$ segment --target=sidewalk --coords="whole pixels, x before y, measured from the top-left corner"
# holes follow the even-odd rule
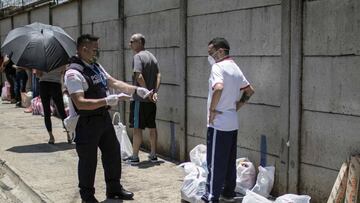
[[[31,197],[23,198],[29,200],[24,202],[37,202],[76,203],[81,202],[78,191],[77,168],[77,163],[78,159],[74,148],[75,144],[69,145],[66,140],[66,134],[63,130],[60,119],[52,117],[53,129],[53,133],[55,137],[55,145],[47,145],[48,137],[42,116],[34,116],[28,113],[23,113],[24,108],[14,108],[14,104],[3,104],[0,100],[0,190],[5,190],[5,194],[12,191],[18,194],[23,194],[24,192],[15,191],[25,187]],[[150,202],[180,202],[180,190],[183,178],[183,173],[177,169],[175,164],[162,159],[161,158],[159,163],[153,164],[146,161],[142,162],[137,166],[131,166],[126,164],[122,164],[122,185],[127,189],[135,193],[134,200],[125,202],[139,202],[143,203]],[[123,201],[105,200],[105,187],[103,170],[99,151],[98,164],[95,185],[96,192],[95,196],[101,201],[110,203]],[[140,157],[141,160],[146,160],[147,154],[141,152]],[[12,184],[14,188],[7,186],[3,183],[5,179]],[[7,198],[0,192],[0,202]],[[12,200],[8,200],[5,202],[12,202]],[[13,172],[15,174],[6,174]],[[15,180],[17,176],[19,180]]]

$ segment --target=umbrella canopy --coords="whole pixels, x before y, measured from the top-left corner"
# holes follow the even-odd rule
[[[2,52],[8,55],[13,62],[18,66],[32,68],[48,72],[52,70],[68,63],[68,58],[76,54],[76,45],[74,40],[60,27],[38,23],[32,23],[32,24],[14,29],[9,32],[1,48]]]

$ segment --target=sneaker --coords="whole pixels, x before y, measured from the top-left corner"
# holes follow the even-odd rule
[[[21,106],[21,102],[16,102],[15,106],[16,108],[20,108]]]
[[[140,164],[138,163],[140,162],[138,157],[131,156],[127,158],[124,160],[124,161],[129,164],[134,165]]]
[[[149,161],[153,162],[157,162],[158,160],[157,156],[155,155],[149,155],[148,158]]]

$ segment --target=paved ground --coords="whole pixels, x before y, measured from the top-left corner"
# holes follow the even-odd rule
[[[22,108],[14,108],[14,104],[3,104],[0,100],[0,160],[2,161],[0,169],[0,202],[41,202],[40,198],[45,202],[67,203],[80,202],[77,185],[77,156],[73,146],[66,142],[66,135],[61,126],[61,121],[56,118],[52,117],[53,127],[53,131],[56,141],[56,145],[51,145],[47,144],[48,137],[43,121],[43,117],[24,113]],[[183,177],[183,173],[176,168],[176,164],[162,159],[160,159],[160,163],[154,164],[147,162],[142,162],[136,167],[123,164],[122,184],[127,189],[134,192],[135,196],[134,200],[125,202],[139,202],[143,203],[150,202],[180,202],[180,189]],[[103,202],[121,202],[115,201],[105,200],[105,189],[102,166],[99,157],[96,179],[96,197]],[[139,156],[142,160],[146,160],[147,153],[143,153]],[[17,198],[9,198],[9,195],[20,195],[25,196]],[[24,191],[27,191],[31,197],[26,196]],[[9,170],[15,173],[9,175]],[[32,189],[35,193],[31,194]]]

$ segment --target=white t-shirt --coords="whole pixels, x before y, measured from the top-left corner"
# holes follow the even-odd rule
[[[207,126],[212,127],[218,130],[225,131],[231,131],[239,129],[238,122],[238,118],[236,110],[236,102],[240,100],[241,93],[241,89],[247,87],[249,83],[238,66],[236,64],[230,57],[219,62],[214,64],[211,69],[211,73],[209,79],[209,89],[207,105]],[[215,109],[222,112],[222,114],[216,114],[213,124],[209,124],[209,110],[213,93],[213,87],[218,83],[222,83],[224,87],[219,101]]]
[[[88,88],[89,87],[87,82],[83,75],[78,71],[83,71],[83,67],[79,66],[74,66],[73,68],[75,69],[69,69],[65,72],[64,79],[64,85],[70,95],[74,93],[85,92]],[[73,102],[69,102],[69,115],[71,116],[75,116],[76,114],[75,109],[72,103]],[[109,79],[110,76],[100,64],[99,65],[100,67],[105,74],[106,79]],[[83,61],[87,66],[91,67],[91,66]]]

